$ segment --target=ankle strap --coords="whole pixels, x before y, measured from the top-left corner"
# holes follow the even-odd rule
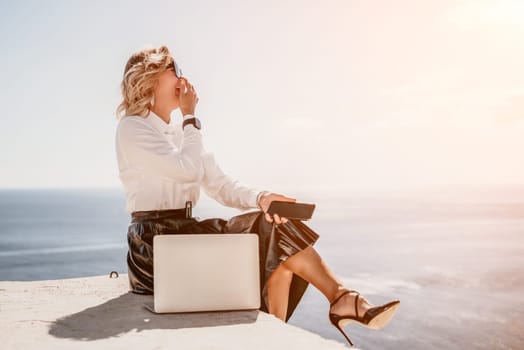
[[[340,298],[346,294],[353,292],[357,293],[357,298],[355,299],[358,299],[358,296],[359,292],[355,290],[351,290],[347,289],[341,293],[337,298],[330,303],[330,307],[337,303]]]

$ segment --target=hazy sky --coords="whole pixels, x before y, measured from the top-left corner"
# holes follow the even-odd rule
[[[204,142],[226,173],[254,187],[284,192],[289,188],[392,188],[434,184],[512,184],[524,182],[524,1],[445,1],[441,0],[353,1],[91,1],[0,1],[0,55],[2,123],[0,130],[0,187],[120,187],[113,138],[117,121],[114,112],[120,100],[119,85],[125,63],[130,54],[148,45],[167,45],[200,96],[196,112],[203,124]],[[179,109],[172,115],[182,119]]]

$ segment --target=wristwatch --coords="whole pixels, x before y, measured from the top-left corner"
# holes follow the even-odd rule
[[[199,129],[200,131],[201,127],[201,124],[199,119],[195,117],[193,117],[191,118],[185,119],[183,122],[182,126],[184,129],[186,125],[191,124],[195,126],[195,128]]]

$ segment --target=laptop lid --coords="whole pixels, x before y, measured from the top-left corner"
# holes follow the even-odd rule
[[[153,239],[154,271],[154,312],[158,313],[258,309],[260,305],[260,284],[258,234],[254,233],[201,233],[197,234],[169,234],[155,235]]]

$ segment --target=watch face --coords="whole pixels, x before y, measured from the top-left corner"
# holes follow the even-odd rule
[[[199,119],[197,118],[195,118],[195,124],[198,129],[201,129],[201,124]]]

